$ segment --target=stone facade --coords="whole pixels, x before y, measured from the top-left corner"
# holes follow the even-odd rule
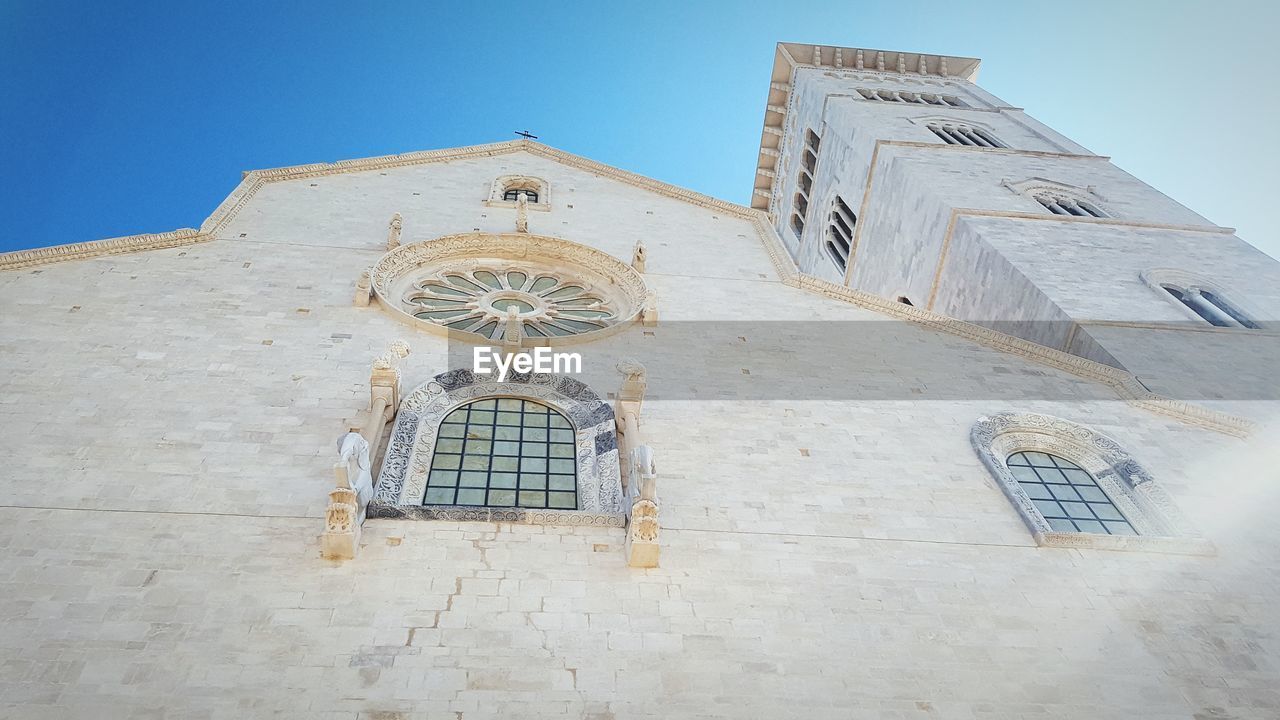
[[[0,424],[12,442],[0,528],[0,716],[28,718],[707,718],[1275,718],[1280,642],[1275,401],[1209,406],[1151,392],[1121,368],[895,301],[828,276],[762,214],[525,142],[251,173],[204,227],[191,233],[133,241],[9,256],[0,275]],[[352,560],[322,557],[338,437],[354,429],[373,435],[374,478],[385,472],[398,421],[384,423],[379,397],[399,416],[417,388],[457,389],[458,339],[409,324],[372,297],[371,268],[393,249],[466,233],[507,235],[523,220],[526,232],[587,247],[641,271],[653,317],[578,343],[584,372],[554,391],[578,398],[596,459],[626,487],[597,503],[617,523],[529,522],[527,517],[424,519],[371,507]],[[1158,547],[1065,546],[1036,537],[974,440],[983,418],[1053,417],[1107,441],[1098,457],[1161,489],[1180,536],[1202,540],[1189,555]],[[534,213],[493,198],[499,178],[537,178],[547,189]],[[798,355],[803,322],[835,329],[819,362]],[[992,102],[950,58],[951,95]],[[1027,120],[1054,158],[1084,150]],[[973,170],[963,149],[918,158]],[[878,56],[842,48],[841,66],[875,65]],[[1037,267],[1008,250],[991,267]],[[1035,209],[1002,187],[1012,213]],[[892,54],[879,62],[918,66],[920,57]],[[1106,191],[1108,207],[1122,208],[1126,194]],[[916,298],[915,270],[899,276]],[[1249,254],[1229,244],[1220,262]],[[924,57],[931,73],[947,58]],[[1117,358],[1129,350],[1099,340]]]

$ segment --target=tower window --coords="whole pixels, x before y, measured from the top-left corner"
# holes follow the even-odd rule
[[[859,89],[856,91],[866,100],[882,102],[895,102],[965,108],[969,106],[958,98],[954,96],[929,93],[918,93],[906,91]]]
[[[450,412],[441,423],[429,472],[423,504],[568,509],[577,508],[574,429],[566,417],[550,407],[533,401],[510,398],[492,398],[469,403]]]
[[[809,198],[812,190],[818,157],[820,142],[819,136],[811,130],[807,130],[805,136],[805,143],[801,157],[801,165],[798,171],[797,182],[797,192],[793,201],[793,211],[791,219],[791,226],[797,237],[802,237],[807,216]]]
[[[996,138],[986,130],[963,124],[955,123],[930,122],[926,126],[933,134],[948,144],[980,147],[1001,148],[1008,147]]]
[[[1138,533],[1099,485],[1092,475],[1074,463],[1057,456],[1042,452],[1017,452],[1008,457],[1006,464],[1021,487],[1052,529],[1057,532],[1083,532],[1116,535],[1134,535]]]
[[[1096,206],[1084,200],[1065,195],[1045,192],[1033,194],[1034,199],[1053,214],[1071,216],[1102,218],[1109,216]]]
[[[1172,297],[1205,321],[1217,327],[1230,327],[1258,329],[1258,324],[1250,319],[1235,306],[1221,298],[1217,293],[1194,286],[1180,287],[1170,284],[1162,284],[1161,288]]]
[[[847,269],[857,217],[838,195],[834,201],[833,207],[831,212],[828,236],[825,243],[825,248],[828,256],[842,273]]]

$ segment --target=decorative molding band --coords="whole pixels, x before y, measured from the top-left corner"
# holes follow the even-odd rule
[[[0,254],[0,270],[14,270],[65,261],[183,246],[211,240],[212,236],[202,231],[191,228],[181,229],[160,233],[144,234],[55,246],[8,252]]]
[[[181,246],[214,239],[229,225],[252,197],[267,183],[313,178],[352,172],[379,170],[463,159],[500,156],[521,150],[668,197],[743,219],[754,218],[753,211],[749,208],[613,167],[525,139],[505,142],[326,163],[302,165],[246,172],[236,188],[201,225],[199,230],[188,228],[162,233],[146,234],[5,253],[0,254],[0,270],[10,270],[50,263]]]
[[[1049,367],[1108,386],[1123,400],[1135,407],[1235,437],[1247,437],[1256,425],[1247,419],[1154,394],[1146,389],[1131,373],[1011,335],[943,315],[924,308],[910,306],[799,272],[762,211],[757,217],[756,226],[767,253],[784,284],[868,309],[899,320],[908,321]]]
[[[1280,336],[1280,331],[1264,329],[1257,329],[1241,327],[1225,327],[1195,324],[1185,321],[1147,322],[1092,319],[1081,319],[1074,322],[1080,326],[1109,327],[1128,329],[1138,329],[1177,332],[1206,333],[1232,335],[1243,337],[1275,337]]]

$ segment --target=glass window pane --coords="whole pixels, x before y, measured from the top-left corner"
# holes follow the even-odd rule
[[[436,452],[449,453],[461,453],[463,445],[463,440],[451,438],[442,438],[437,439]]]
[[[563,415],[540,403],[510,398],[480,400],[457,408],[444,419],[439,428],[423,503],[439,505],[471,505],[576,508],[576,469],[573,427]],[[565,442],[548,443],[549,426],[555,429],[556,438]],[[548,477],[549,466],[556,474]],[[547,491],[549,483],[554,491],[549,495]]]
[[[1069,517],[1077,519],[1092,519],[1095,517],[1086,503],[1078,502],[1062,502],[1061,505],[1064,509]]]
[[[432,486],[453,486],[457,484],[458,474],[456,471],[442,470],[432,470],[429,475],[428,484]]]
[[[546,507],[546,492],[542,491],[530,491],[520,490],[518,497],[518,504],[523,507],[535,507],[539,508]]]
[[[1095,486],[1088,487],[1076,487],[1076,489],[1084,500],[1094,502],[1110,502],[1109,499],[1101,489]]]
[[[463,505],[483,505],[485,501],[485,497],[486,491],[482,488],[475,489],[459,489],[456,504]]]
[[[1048,519],[1048,522],[1052,530],[1056,532],[1076,532],[1076,529],[1074,525],[1070,520],[1058,519]]]
[[[1080,532],[1105,533],[1106,531],[1102,523],[1094,520],[1077,520],[1076,523]]]
[[[519,486],[520,490],[533,489],[541,490],[546,489],[547,483],[547,477],[545,474],[521,473],[519,476]]]
[[[570,492],[552,492],[548,493],[549,499],[548,506],[552,508],[567,509],[572,509],[576,508],[576,498],[574,494]]]
[[[1124,516],[1111,504],[1103,504],[1099,503],[1090,505],[1098,517],[1104,520],[1125,520]]]
[[[495,489],[489,490],[487,505],[491,506],[506,507],[515,506],[516,494],[515,490]]]
[[[490,488],[513,489],[517,486],[517,473],[494,472],[490,474],[489,484]]]
[[[1062,517],[1066,515],[1057,503],[1051,501],[1041,500],[1035,500],[1034,504],[1041,514],[1047,518],[1052,517]]]
[[[1023,483],[1022,488],[1030,498],[1035,499],[1047,500],[1053,497],[1047,486],[1037,483]]]
[[[453,504],[455,492],[454,488],[428,488],[425,500],[426,504]]]
[[[1080,499],[1071,485],[1048,485],[1044,487],[1048,487],[1054,498],[1061,500],[1075,501]]]
[[[1076,469],[1064,469],[1059,471],[1073,484],[1086,485],[1093,485],[1094,482],[1091,476],[1085,471]]]
[[[1107,522],[1103,523],[1108,531],[1114,535],[1135,535],[1137,534],[1127,522]]]
[[[448,469],[459,469],[462,456],[456,455],[449,455],[437,453],[433,456],[432,465],[433,468]]]
[[[1038,483],[1042,481],[1039,476],[1033,468],[1025,466],[1014,465],[1010,465],[1010,470],[1016,479],[1020,481],[1032,483]]]
[[[1045,467],[1056,467],[1049,455],[1038,452],[1026,452],[1022,454],[1029,463],[1036,466]]]

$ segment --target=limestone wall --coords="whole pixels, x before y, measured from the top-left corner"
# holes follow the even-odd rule
[[[1242,441],[1131,407],[1103,385],[782,284],[750,223],[531,155],[519,154],[268,184],[215,241],[187,247],[72,262],[0,274],[0,429],[11,439],[0,528],[0,717],[558,718],[563,717],[1272,718],[1276,710],[1280,579],[1272,430]],[[659,294],[662,323],[582,346],[586,382],[603,396],[618,387],[617,360],[633,355],[652,367],[642,423],[658,460],[663,519],[661,568],[633,570],[622,559],[623,530],[371,519],[359,558],[339,564],[318,557],[336,438],[367,402],[369,361],[397,337],[413,346],[403,368],[408,388],[448,368],[446,342],[350,300],[356,276],[380,256],[390,213],[403,213],[405,242],[473,229],[509,231],[515,213],[483,205],[493,176],[535,173],[552,183],[551,212],[530,212],[530,229],[594,246],[627,261],[637,239],[649,247],[647,280]],[[1213,557],[1040,548],[969,446],[975,418],[1011,409],[1064,416],[1114,437],[1143,462],[1218,550]],[[845,333],[822,373],[785,327],[820,320]],[[698,328],[698,342],[673,347],[662,338]]]

